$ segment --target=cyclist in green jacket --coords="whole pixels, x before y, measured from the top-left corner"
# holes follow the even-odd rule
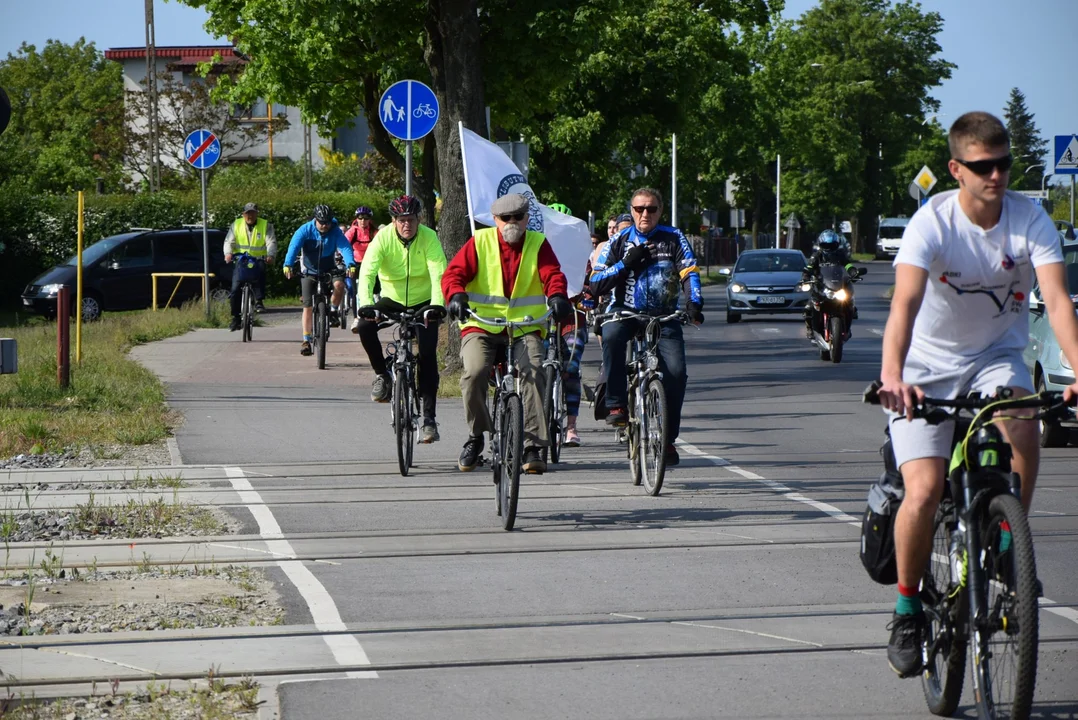
[[[415,197],[403,195],[390,202],[389,210],[394,222],[379,231],[366,250],[358,285],[359,307],[371,306],[395,311],[445,305],[440,282],[448,262],[434,229],[419,223],[420,202]],[[418,383],[423,417],[419,443],[431,443],[440,439],[435,419],[439,374],[436,357],[438,334],[437,323],[418,329]],[[353,332],[358,334],[376,376],[372,388],[371,399],[376,402],[389,402],[392,379],[388,371],[382,345],[378,337],[378,323],[360,318],[353,326]],[[373,293],[376,280],[381,284],[380,300],[374,304]]]

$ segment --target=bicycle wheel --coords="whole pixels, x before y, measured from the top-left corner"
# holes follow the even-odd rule
[[[945,500],[937,512],[932,557],[922,582],[921,597],[927,621],[926,642],[927,654],[925,670],[922,674],[922,684],[927,706],[933,714],[949,717],[956,711],[961,697],[966,662],[968,603],[962,587],[952,587],[949,553],[951,532],[955,522],[953,504]]]
[[[642,408],[638,406],[635,389],[630,388],[628,394],[628,401],[627,405],[629,412],[628,423],[624,429],[626,441],[627,454],[629,462],[630,474],[633,486],[641,485],[642,465],[640,459],[643,451],[641,439],[642,435],[641,426],[643,415]]]
[[[665,467],[665,455],[668,433],[668,418],[665,391],[659,378],[653,378],[648,382],[644,399],[644,421],[641,427],[642,466],[641,471],[645,491],[654,497],[660,493],[664,479]]]
[[[316,347],[317,365],[318,369],[324,369],[326,362],[326,347],[328,336],[328,315],[325,298],[319,298],[316,304],[314,312],[314,339]]]
[[[543,411],[548,433],[548,448],[543,449],[544,458],[548,455],[552,463],[558,463],[560,452],[560,427],[555,396],[556,392],[556,385],[559,381],[559,374],[557,368],[552,365],[547,365],[543,370],[545,378],[545,390],[543,402]]]
[[[415,435],[413,411],[410,394],[410,389],[404,368],[398,368],[394,375],[392,394],[392,399],[394,410],[395,430],[399,471],[403,477],[407,477],[411,465]]]
[[[983,629],[974,626],[970,644],[974,657],[974,695],[980,719],[1022,718],[1030,717],[1035,685],[1039,628],[1035,562],[1032,539],[1026,514],[1017,498],[1009,494],[1001,494],[991,499],[982,531],[982,567],[985,578],[982,594],[987,615]],[[1000,551],[1002,522],[1010,525],[1011,542],[1008,550]]]
[[[508,531],[513,529],[517,512],[519,489],[523,450],[523,411],[521,398],[514,393],[505,398],[505,407],[501,420],[502,459],[499,483],[503,528]]]
[[[252,322],[253,306],[251,286],[245,283],[242,288],[241,303],[241,319],[242,341],[246,343],[252,341]]]

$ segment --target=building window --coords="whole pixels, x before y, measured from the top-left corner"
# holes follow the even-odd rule
[[[234,106],[232,116],[242,121],[257,122],[265,122],[269,120],[267,102],[263,99],[259,98],[251,106]]]

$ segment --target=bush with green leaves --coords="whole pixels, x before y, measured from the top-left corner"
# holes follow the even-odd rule
[[[14,301],[26,284],[42,271],[70,257],[75,253],[77,236],[77,195],[35,195],[11,186],[0,196],[0,303]],[[260,215],[274,225],[282,259],[289,240],[297,228],[310,219],[315,204],[326,203],[333,208],[342,224],[350,223],[356,206],[367,205],[375,210],[375,224],[389,222],[388,206],[392,193],[366,189],[349,192],[311,192],[283,189],[246,189],[216,188],[208,196],[208,222],[210,227],[225,229],[238,217],[245,203],[254,201],[260,206]],[[201,224],[201,199],[199,193],[176,193],[166,191],[152,194],[85,196],[85,246],[135,227],[160,229]],[[276,279],[268,290],[295,294],[296,289]],[[281,273],[271,273],[272,279]]]

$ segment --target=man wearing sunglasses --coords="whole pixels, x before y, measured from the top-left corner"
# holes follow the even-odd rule
[[[627,308],[638,313],[658,316],[669,315],[678,308],[682,291],[688,299],[685,308],[694,323],[702,323],[702,291],[696,260],[690,244],[678,228],[658,224],[663,207],[661,192],[652,188],[642,188],[633,193],[631,205],[633,224],[610,240],[597,259],[590,280],[591,292],[597,296],[613,293],[608,310]],[[680,422],[687,381],[684,342],[681,323],[675,320],[665,323],[661,329],[659,343],[660,363],[669,411],[668,444],[665,453],[667,466],[678,465],[679,459],[674,443],[680,432]],[[603,329],[603,363],[606,376],[606,423],[623,428],[627,423],[627,391],[626,360],[627,344],[641,327],[641,321],[631,320],[609,323]]]
[[[529,200],[522,194],[509,194],[496,199],[490,209],[497,227],[478,230],[452,259],[442,277],[442,292],[449,301],[447,308],[449,315],[460,323],[463,372],[460,379],[466,420],[470,433],[463,447],[458,463],[459,470],[466,472],[474,469],[484,448],[484,433],[493,430],[487,403],[489,376],[498,349],[512,341],[521,380],[521,391],[524,414],[524,451],[522,469],[529,474],[542,474],[546,469],[541,450],[548,444],[547,427],[543,411],[544,381],[542,366],[546,322],[517,328],[510,339],[504,329],[478,322],[468,311],[489,318],[503,317],[515,321],[542,316],[549,304],[559,322],[568,319],[574,311],[567,295],[567,282],[553,249],[542,233],[528,230]]]
[[[952,398],[972,392],[994,394],[998,387],[1008,387],[1018,396],[1032,394],[1033,382],[1022,356],[1028,337],[1029,296],[1035,275],[1051,326],[1068,361],[1078,368],[1078,323],[1067,287],[1059,239],[1049,215],[1023,196],[1007,190],[1011,162],[1009,134],[1000,120],[985,112],[971,112],[959,117],[949,131],[950,160],[948,166],[960,188],[935,195],[910,220],[895,261],[895,288],[883,342],[880,399],[889,416],[891,442],[906,490],[895,523],[898,594],[888,650],[889,665],[901,677],[911,677],[921,670],[925,619],[917,589],[932,552],[934,518],[942,491],[955,423],[932,425],[921,419],[912,420],[912,409],[923,396]],[[1021,477],[1022,502],[1029,511],[1039,463],[1038,427],[1030,421],[1002,420],[1001,427],[1014,452],[1012,467]],[[1005,527],[998,550],[1005,553],[1011,537]],[[1069,398],[1078,393],[1078,383],[1064,391]]]

